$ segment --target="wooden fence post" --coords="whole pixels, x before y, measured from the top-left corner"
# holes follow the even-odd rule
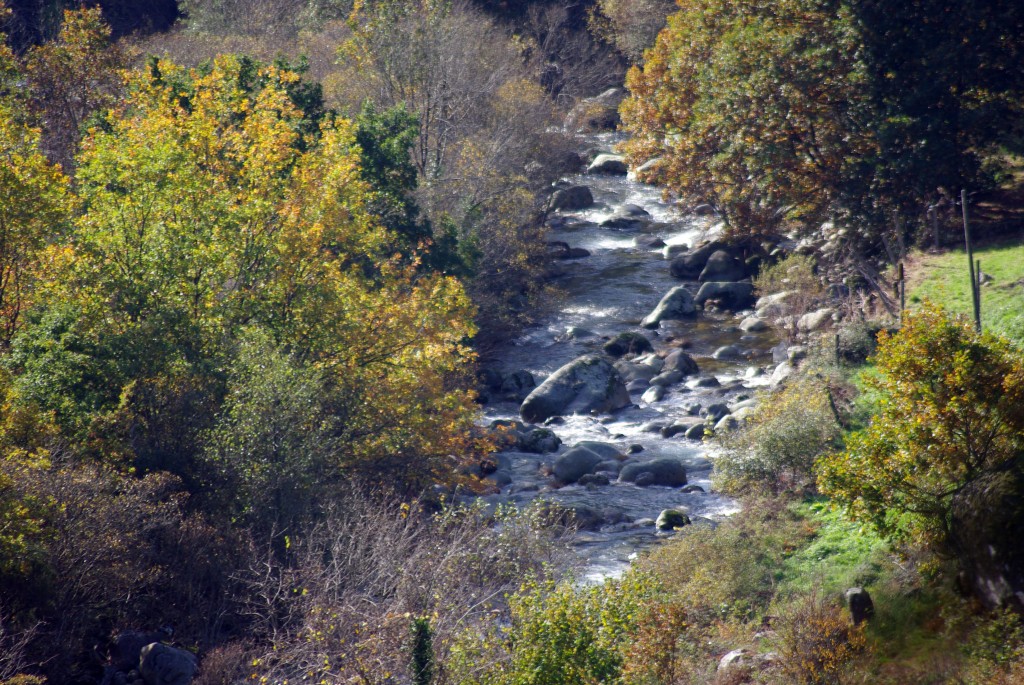
[[[976,331],[981,332],[980,306],[979,297],[978,278],[976,275],[971,241],[968,208],[968,195],[966,189],[962,189],[961,194],[963,220],[964,224],[966,249],[969,265],[971,292]]]

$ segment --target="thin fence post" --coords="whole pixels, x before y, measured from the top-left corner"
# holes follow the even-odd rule
[[[978,278],[974,272],[974,250],[971,249],[971,223],[967,213],[967,190],[965,189],[960,191],[960,205],[963,209],[964,217],[964,242],[967,247],[967,265],[970,269],[971,275],[971,302],[974,306],[974,327],[981,333],[981,313],[978,301]]]
[[[898,280],[899,302],[900,303],[899,310],[899,320],[901,326],[902,324],[903,315],[905,308],[905,282],[904,263],[901,261],[898,266]]]
[[[981,288],[983,275],[982,274],[980,263],[980,259],[975,261],[976,267],[976,274],[975,293],[977,310],[976,311],[976,322],[977,330],[981,333]]]

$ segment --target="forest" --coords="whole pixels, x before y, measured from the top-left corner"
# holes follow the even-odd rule
[[[835,683],[1020,684],[1024,672],[1024,272],[1024,7],[1012,2],[849,0],[0,0],[0,685],[298,683],[460,685]],[[677,284],[648,317],[627,315],[624,333],[560,329],[549,347],[588,353],[534,375],[502,359],[580,313],[579,291],[605,292],[586,265],[624,258],[606,272],[626,281],[641,258],[665,255],[658,269]],[[676,493],[682,485],[733,504],[721,516],[672,507],[636,522],[560,502],[559,492]],[[585,541],[645,527],[651,540],[602,581],[586,579]],[[651,463],[674,444],[702,452],[708,482],[684,475],[663,483]],[[659,425],[646,414],[689,394],[704,402]],[[585,422],[615,444],[608,454],[576,436]],[[556,407],[549,398],[560,381],[577,393]],[[698,225],[704,242],[671,240]],[[704,350],[704,324],[722,339]],[[662,280],[637,289],[661,297]]]

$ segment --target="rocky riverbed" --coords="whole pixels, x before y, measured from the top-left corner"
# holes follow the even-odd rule
[[[540,497],[575,510],[582,529],[577,539],[590,579],[620,572],[637,552],[668,532],[657,530],[656,519],[667,508],[685,512],[693,526],[710,525],[736,511],[736,502],[713,491],[710,480],[715,448],[703,440],[706,429],[726,430],[753,408],[755,388],[768,384],[776,368],[772,350],[780,343],[774,331],[756,316],[749,275],[756,270],[762,247],[714,244],[716,219],[705,207],[686,214],[662,199],[659,189],[636,182],[608,157],[598,156],[588,172],[567,179],[553,200],[559,208],[549,217],[551,247],[561,259],[554,284],[565,294],[555,312],[495,353],[483,374],[484,422],[502,432],[507,447],[488,466],[488,477],[501,491],[486,497],[490,502],[523,504]],[[613,150],[613,135],[588,137],[590,153]]]

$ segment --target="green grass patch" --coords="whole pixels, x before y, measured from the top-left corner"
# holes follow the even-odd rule
[[[975,259],[980,260],[982,272],[992,277],[992,281],[982,285],[981,292],[982,325],[986,330],[1007,336],[1019,345],[1024,345],[1024,245],[1005,245],[975,250]],[[909,307],[928,299],[951,311],[973,317],[967,257],[963,251],[952,251],[938,255],[918,255],[908,285],[907,301]]]
[[[803,546],[787,557],[778,572],[777,579],[783,592],[805,592],[816,586],[827,593],[841,593],[852,586],[870,586],[877,581],[888,563],[889,547],[887,543],[864,525],[850,520],[822,497],[794,505],[795,513],[816,530],[812,538]]]

